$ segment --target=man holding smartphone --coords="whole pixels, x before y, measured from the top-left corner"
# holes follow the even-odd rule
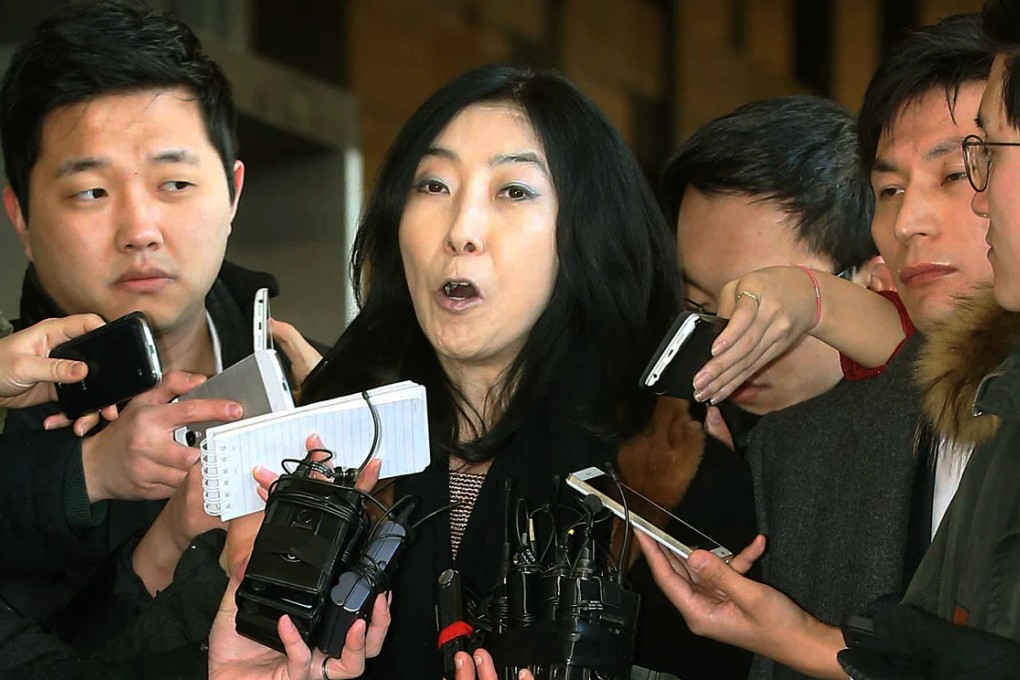
[[[371,625],[355,624],[339,659],[326,660],[321,653],[308,648],[291,622],[280,623],[279,633],[287,654],[281,654],[240,636],[235,629],[236,605],[233,598],[238,574],[227,589],[217,612],[214,605],[226,579],[217,566],[220,540],[212,540],[189,554],[182,564],[192,578],[183,578],[151,602],[134,625],[128,627],[100,652],[85,658],[33,623],[18,616],[0,599],[0,676],[15,675],[24,680],[36,678],[73,677],[81,680],[160,677],[267,680],[314,680],[325,675],[335,679],[359,677],[364,668],[365,658],[378,654],[390,623],[385,596],[377,597]],[[0,409],[29,407],[53,400],[55,384],[75,384],[87,377],[88,365],[82,362],[48,357],[48,349],[101,327],[104,321],[92,313],[42,321],[7,338],[12,328],[0,314]],[[201,622],[216,615],[209,638],[208,665],[199,641],[204,639],[209,626]],[[156,638],[146,632],[153,627],[163,627],[164,634]],[[202,559],[208,560],[210,568],[200,569]],[[362,481],[370,489],[374,480]]]
[[[161,385],[133,399],[107,427],[80,439],[69,429],[45,431],[54,407],[42,406],[9,415],[0,454],[0,539],[4,552],[0,592],[20,613],[43,619],[64,603],[115,550],[151,593],[165,586],[192,535],[214,525],[208,517],[177,515],[153,529],[160,536],[133,546],[171,496],[194,490],[199,451],[173,442],[172,431],[195,422],[235,420],[242,415],[239,404],[221,400],[168,404],[210,375],[252,353],[251,314],[255,291],[263,286],[277,292],[272,276],[244,270],[222,260],[244,181],[244,166],[236,157],[235,112],[225,74],[202,51],[191,29],[138,3],[115,1],[70,4],[41,24],[15,54],[0,91],[0,132],[9,184],[4,191],[4,205],[31,262],[24,280],[19,328],[48,317],[89,311],[110,320],[139,309],[151,322],[166,373]]]

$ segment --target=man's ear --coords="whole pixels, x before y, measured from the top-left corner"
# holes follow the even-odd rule
[[[239,160],[235,160],[232,170],[233,174],[235,190],[231,210],[231,223],[236,215],[244,183],[245,173],[245,165]]]
[[[858,268],[854,275],[854,280],[874,292],[896,291],[895,279],[891,270],[881,256],[875,256]]]
[[[32,262],[32,256],[28,228],[21,209],[20,202],[11,186],[7,185],[4,189],[3,194],[3,200],[6,213],[16,232],[19,239],[23,246],[26,258]]]

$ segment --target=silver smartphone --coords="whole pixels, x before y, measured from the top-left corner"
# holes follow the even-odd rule
[[[229,399],[240,403],[244,410],[244,419],[294,408],[294,403],[286,375],[275,350],[258,350],[180,397],[181,401],[195,399]],[[209,428],[223,423],[216,421],[191,424],[177,429],[173,436],[179,444],[196,447],[205,439],[205,432]]]
[[[264,287],[257,290],[254,299],[253,326],[253,350],[269,350],[274,349],[270,320],[269,289]]]
[[[607,473],[596,467],[589,467],[570,474],[566,481],[570,487],[585,495],[593,495],[599,498],[607,509],[621,519],[628,520],[635,529],[644,533],[685,560],[695,550],[708,550],[728,563],[733,556],[732,552],[713,539],[630,487],[622,483],[618,486]],[[664,513],[673,520],[680,529],[677,535],[667,533],[645,518],[653,515],[654,511]],[[627,506],[626,513],[620,499],[620,487],[626,496]]]

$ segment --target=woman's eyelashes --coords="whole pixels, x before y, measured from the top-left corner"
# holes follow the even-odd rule
[[[519,181],[496,182],[497,187],[494,192],[493,197],[508,200],[512,202],[518,202],[532,200],[541,196],[541,191],[531,184]],[[451,194],[456,192],[451,183],[443,179],[431,175],[420,177],[414,181],[412,187],[415,193],[430,195]]]
[[[498,191],[497,196],[504,197],[515,202],[529,200],[536,198],[540,195],[536,189],[527,185],[520,183],[510,183]]]
[[[714,310],[715,304],[709,301],[699,301],[685,296],[683,299],[684,306],[687,311],[713,316],[717,314]]]
[[[413,187],[417,193],[428,194],[436,194],[449,193],[449,189],[447,185],[443,180],[433,177],[422,177],[415,180]]]

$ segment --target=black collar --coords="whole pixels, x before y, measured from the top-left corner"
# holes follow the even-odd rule
[[[271,298],[278,293],[279,287],[274,277],[267,273],[248,270],[225,261],[205,300],[205,306],[215,325],[220,341],[224,367],[228,367],[253,352],[253,338],[251,324],[255,291],[262,287],[268,287]],[[15,322],[15,328],[25,328],[47,318],[68,316],[44,290],[34,267],[30,263],[23,279],[19,321]]]
[[[67,315],[43,289],[33,264],[30,264],[26,270],[23,281],[19,312],[20,316],[17,326],[21,328],[29,326],[48,318],[62,317]]]

